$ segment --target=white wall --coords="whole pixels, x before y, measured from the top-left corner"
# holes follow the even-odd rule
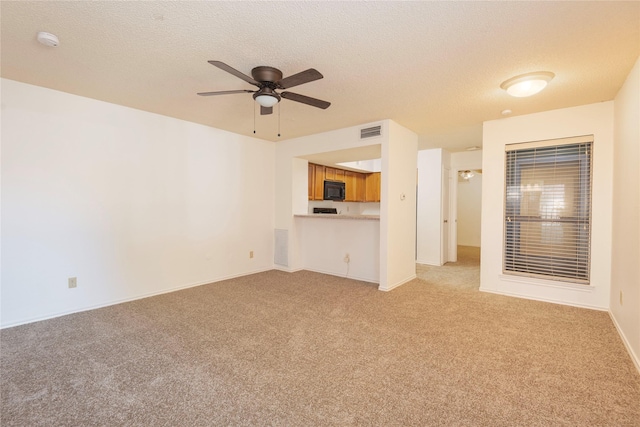
[[[484,122],[483,133],[482,242],[481,267],[481,290],[485,291],[593,308],[608,309],[611,285],[611,248],[613,161],[613,101]],[[575,285],[502,275],[504,195],[504,152],[506,144],[568,137],[594,134],[593,164],[591,272],[591,286]]]
[[[416,277],[415,261],[416,257],[416,195],[417,149],[418,139],[417,134],[389,120],[389,139],[382,144],[381,198],[380,231],[380,284],[379,289],[387,291],[399,286]]]
[[[274,147],[272,143],[145,112],[3,79],[2,86],[2,243],[1,325],[8,326],[269,269],[273,266]],[[78,277],[78,288],[67,289],[68,277]],[[249,259],[249,250],[254,250],[254,259]]]
[[[640,371],[640,190],[640,57],[614,101],[615,133],[614,162],[612,264],[611,304],[610,309],[612,316],[620,331],[624,341],[635,359],[636,365]]]

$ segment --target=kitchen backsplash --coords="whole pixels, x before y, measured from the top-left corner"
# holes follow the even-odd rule
[[[313,215],[313,208],[318,207],[333,208],[337,209],[338,214],[345,215],[380,215],[380,203],[339,202],[330,201],[308,201],[308,213]]]

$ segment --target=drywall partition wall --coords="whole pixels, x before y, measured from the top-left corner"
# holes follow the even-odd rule
[[[332,215],[331,218],[313,217],[296,217],[295,221],[299,244],[300,254],[303,258],[304,269],[312,271],[340,276],[373,283],[380,283],[380,221],[376,219],[357,220],[343,218],[339,215]],[[347,253],[350,256],[347,263],[344,258]]]
[[[609,308],[611,272],[611,218],[613,163],[613,102],[599,103],[485,122],[483,128],[483,175],[482,198],[482,236],[481,281],[480,290],[572,305],[602,309]],[[580,135],[594,135],[593,162],[591,268],[590,286],[578,285],[519,277],[502,273],[504,200],[505,144],[570,137]]]
[[[344,275],[344,255],[347,248],[336,244],[333,248],[335,259],[327,261],[326,265],[305,265],[305,259],[323,258],[325,254],[318,253],[320,246],[302,244],[309,241],[298,233],[298,226],[292,215],[299,214],[307,214],[307,209],[301,207],[307,205],[307,168],[300,165],[301,157],[319,153],[331,152],[360,147],[389,144],[383,152],[383,159],[380,213],[380,250],[391,244],[394,251],[392,255],[380,253],[379,259],[372,259],[370,250],[350,254],[351,262],[363,262],[362,271],[371,271],[380,265],[380,288],[388,290],[415,275],[415,180],[417,136],[412,132],[388,120],[352,127],[279,142],[276,146],[276,185],[275,224],[276,228],[289,230],[289,248],[296,247],[297,251],[289,251],[289,261],[287,266],[276,265],[277,268],[287,271],[294,271],[306,268],[324,271],[331,274]],[[381,135],[377,137],[360,139],[360,129],[381,125]],[[400,203],[399,194],[405,192],[405,199],[400,206],[383,209],[385,203]],[[397,200],[390,202],[385,199],[387,192],[386,187],[390,187]],[[384,167],[384,156],[396,156]],[[394,174],[394,178],[385,179],[384,174]],[[407,211],[413,203],[413,214]],[[392,220],[385,220],[386,215],[392,215]]]
[[[451,153],[451,173],[452,177],[451,198],[451,216],[452,221],[449,250],[449,261],[457,261],[457,245],[481,246],[481,203],[482,175],[478,175],[471,180],[469,185],[459,182],[459,172],[466,170],[482,170],[482,150]]]
[[[275,228],[289,230],[289,253],[287,265],[276,264],[275,268],[287,271],[295,271],[305,268],[304,259],[314,257],[314,247],[304,248],[300,247],[301,241],[293,214],[308,214],[308,189],[307,184],[308,178],[307,161],[300,157],[319,153],[330,152],[346,149],[380,144],[388,138],[388,121],[381,121],[312,135],[278,142],[275,149]],[[338,275],[344,275],[342,267],[345,248],[335,246],[335,257],[340,268],[334,272],[330,265],[321,270]],[[381,125],[381,136],[363,139],[360,138],[360,128]],[[365,270],[372,268],[374,261],[370,260],[371,265],[366,266]],[[363,258],[369,257],[367,253],[362,255]],[[353,259],[356,254],[350,254]]]
[[[441,265],[441,250],[442,204],[442,174],[444,158],[444,149],[439,149],[422,150],[418,152],[417,157],[418,180],[417,189],[417,223],[416,244],[417,252],[416,261],[421,264],[436,265]]]
[[[613,215],[612,244],[612,275],[610,312],[627,346],[632,354],[638,369],[640,370],[640,261],[640,163],[640,58],[635,65],[614,101],[615,138],[614,155]]]
[[[380,282],[379,289],[387,291],[399,286],[416,277],[415,258],[416,220],[416,190],[417,148],[418,139],[417,134],[389,120],[389,139],[382,143],[381,200],[380,231]]]
[[[273,266],[274,147],[272,143],[129,108],[3,79],[2,84],[2,312],[1,325],[8,326],[269,269]],[[77,276],[77,288],[69,290],[67,280]]]

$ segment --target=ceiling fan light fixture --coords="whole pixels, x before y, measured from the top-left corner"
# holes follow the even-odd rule
[[[257,96],[256,95],[255,100],[263,107],[272,107],[278,103],[279,99],[272,95],[268,94],[262,94]]]
[[[314,107],[322,109],[328,108],[332,103],[292,92],[286,92],[278,93],[276,90],[286,89],[314,81],[323,78],[322,74],[312,68],[306,70],[283,78],[281,71],[273,67],[265,66],[253,67],[251,77],[220,61],[210,60],[210,64],[258,88],[258,90],[250,90],[246,89],[238,90],[230,90],[206,92],[198,92],[197,95],[202,96],[209,96],[242,93],[251,93],[254,100],[261,106],[260,111],[260,115],[269,115],[273,113],[273,106],[279,103],[282,98]]]
[[[469,170],[463,170],[465,171],[461,171],[460,174],[461,178],[468,180],[474,176],[475,174],[473,171]]]
[[[278,103],[281,98],[279,94],[274,90],[268,87],[265,87],[254,93],[253,98],[263,107],[268,108],[272,107]]]
[[[550,80],[556,76],[553,72],[541,71],[540,72],[536,72],[519,75],[505,81],[499,86],[503,89],[510,95],[516,97],[526,97],[531,96],[539,92],[545,88]]]

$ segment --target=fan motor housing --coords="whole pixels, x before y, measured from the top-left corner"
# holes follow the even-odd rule
[[[282,79],[283,75],[281,71],[273,67],[265,66],[259,66],[254,68],[253,68],[251,72],[253,79],[259,82],[267,82],[274,83],[279,81]]]

